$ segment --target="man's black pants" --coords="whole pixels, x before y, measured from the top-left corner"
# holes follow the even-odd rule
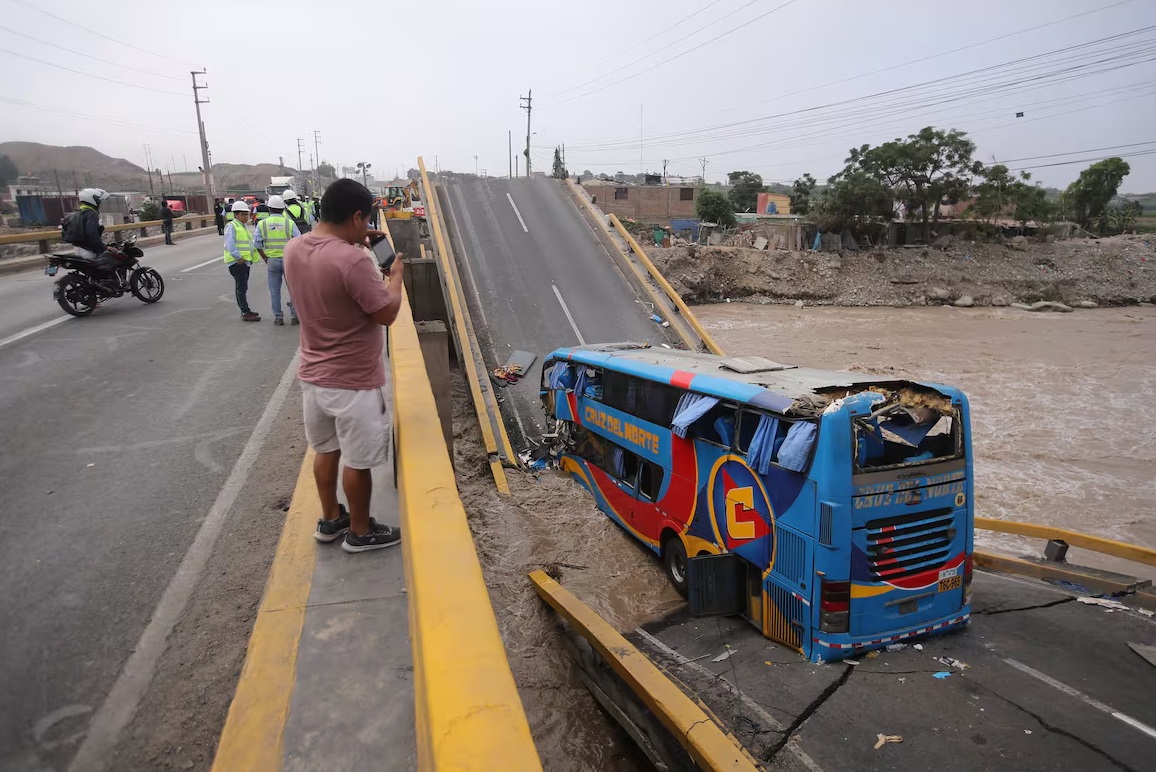
[[[234,280],[235,284],[236,301],[243,315],[252,312],[247,302],[247,293],[250,270],[250,264],[246,261],[236,261],[228,265],[228,269]]]

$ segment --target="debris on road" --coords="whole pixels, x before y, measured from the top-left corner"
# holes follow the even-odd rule
[[[940,680],[946,679],[952,675],[952,673],[945,671],[941,671],[939,672],[933,673],[933,677]]]
[[[874,746],[875,751],[881,748],[886,744],[893,743],[903,743],[903,738],[899,735],[886,735],[880,732],[877,736],[877,740]]]
[[[936,661],[947,666],[956,668],[960,670],[968,669],[970,666],[966,663],[954,658],[947,656],[944,656],[935,658]]]
[[[1110,611],[1123,610],[1128,610],[1129,607],[1118,601],[1105,598],[1093,597],[1083,597],[1076,599],[1081,603],[1100,606]]]
[[[1135,652],[1151,664],[1156,667],[1156,646],[1132,643],[1128,643],[1128,646]]]
[[[907,644],[901,643],[894,643],[886,646],[886,652],[896,652],[901,651],[907,648]]]
[[[732,649],[728,644],[726,647],[727,649],[724,653],[712,659],[712,662],[721,662],[729,658],[738,651],[736,649]]]
[[[913,644],[913,648],[918,651],[923,651],[923,645],[919,643]]]

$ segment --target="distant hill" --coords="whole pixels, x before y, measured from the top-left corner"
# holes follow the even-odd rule
[[[0,143],[0,155],[8,155],[23,174],[31,173],[49,185],[54,185],[58,174],[61,187],[66,190],[89,186],[119,191],[149,191],[148,172],[142,167],[127,160],[108,156],[91,147],[81,146],[62,147],[31,142],[12,141]],[[292,175],[297,172],[288,168],[282,173],[279,164],[214,164],[213,170],[217,187],[263,189],[269,184],[271,176]],[[172,180],[175,188],[200,188],[202,184],[200,172],[173,172]]]

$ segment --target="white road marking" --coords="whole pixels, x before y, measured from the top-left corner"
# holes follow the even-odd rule
[[[72,316],[62,316],[35,326],[1,339],[0,340],[0,349],[8,345],[40,332],[51,328],[70,320]]]
[[[222,257],[217,257],[187,268],[181,269],[180,273],[186,273],[211,264],[215,262],[222,262]]]
[[[553,290],[567,318],[581,345],[585,346],[586,342],[578,328],[574,319],[557,286],[552,284]]]
[[[1105,713],[1142,732],[1152,738],[1156,740],[1156,729],[1141,722],[1081,692],[1034,669],[1027,665],[1010,658],[1004,658],[1004,662],[1062,692],[1079,699],[1090,706]]]
[[[133,717],[153,677],[157,663],[166,646],[166,639],[183,613],[225,524],[226,516],[244,486],[297,374],[298,353],[291,361],[193,541],[164,592],[151,618],[107,697],[94,716],[84,741],[69,766],[70,772],[99,772],[109,763],[121,734]]]
[[[462,229],[458,227],[459,242],[461,261],[465,266],[476,301],[483,328],[489,327],[485,314],[478,284],[474,275],[462,235]],[[445,202],[450,218],[456,223],[458,222],[452,202],[453,193],[460,191],[455,187],[446,189]],[[468,210],[463,206],[463,211],[465,215],[465,222],[472,234],[472,224],[469,220]]]
[[[529,232],[528,228],[525,223],[523,218],[514,201],[511,194],[507,193],[507,197],[524,231],[527,233]]]

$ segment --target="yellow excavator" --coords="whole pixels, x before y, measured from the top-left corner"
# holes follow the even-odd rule
[[[416,181],[412,180],[405,186],[391,186],[387,188],[386,194],[380,198],[379,202],[383,219],[410,219],[415,217],[424,218],[425,210]]]

